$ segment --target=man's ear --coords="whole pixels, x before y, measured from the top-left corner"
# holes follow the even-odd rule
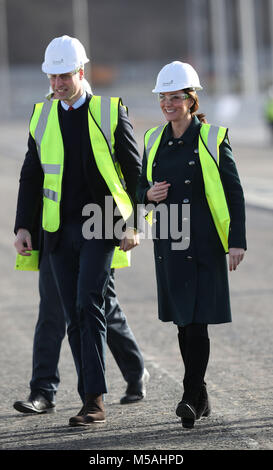
[[[84,69],[82,69],[84,68],[80,69],[79,74],[80,80],[83,80],[84,76]]]

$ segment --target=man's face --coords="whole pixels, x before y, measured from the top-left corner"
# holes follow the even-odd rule
[[[82,94],[82,80],[84,76],[84,72],[81,68],[81,70],[77,72],[72,72],[61,74],[50,74],[48,75],[51,87],[53,91],[54,95],[54,99],[59,99],[65,101],[68,105],[72,105],[79,99]]]

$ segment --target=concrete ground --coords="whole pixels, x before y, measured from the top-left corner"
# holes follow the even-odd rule
[[[119,298],[130,325],[142,349],[146,364],[151,376],[144,402],[123,407],[118,402],[126,386],[120,373],[109,352],[107,359],[107,376],[109,391],[106,397],[107,422],[87,429],[69,428],[68,419],[79,411],[80,405],[76,390],[76,375],[67,339],[64,340],[60,362],[61,384],[58,392],[56,413],[42,416],[26,416],[15,411],[12,405],[15,400],[25,399],[29,392],[28,387],[31,373],[32,343],[38,308],[37,273],[14,272],[15,251],[13,247],[13,228],[18,186],[18,176],[24,155],[27,136],[27,122],[1,123],[0,159],[1,163],[0,185],[1,209],[0,242],[1,264],[0,306],[1,324],[0,334],[1,346],[0,368],[1,372],[0,401],[0,449],[12,451],[16,450],[63,451],[72,450],[94,452],[101,456],[107,452],[134,450],[144,454],[150,451],[183,453],[202,450],[257,451],[273,450],[273,396],[272,339],[273,259],[272,244],[273,222],[273,180],[272,149],[268,143],[248,146],[238,140],[232,145],[246,196],[247,216],[248,250],[244,261],[236,272],[230,273],[230,284],[233,321],[230,325],[210,326],[211,356],[206,378],[213,409],[211,418],[200,420],[192,431],[184,430],[175,414],[176,403],[181,399],[183,372],[178,348],[176,328],[170,324],[163,324],[157,318],[156,286],[151,241],[145,240],[133,253],[133,262],[130,270],[119,270],[116,274],[116,286]],[[141,151],[143,130],[151,124],[135,118],[134,123]]]

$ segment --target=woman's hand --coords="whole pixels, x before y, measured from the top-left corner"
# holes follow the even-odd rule
[[[146,196],[148,200],[149,201],[158,203],[166,199],[168,195],[168,190],[171,185],[165,181],[161,182],[155,182],[155,184],[147,191]]]
[[[139,235],[134,228],[127,228],[123,233],[121,242],[120,243],[120,250],[127,251],[131,250],[131,249],[140,244]]]
[[[231,271],[236,270],[237,267],[243,259],[244,257],[245,250],[241,248],[230,248],[229,251],[229,270]]]
[[[23,256],[31,256],[31,254],[26,252],[28,251],[32,251],[32,248],[31,235],[28,230],[20,228],[17,233],[14,245],[18,253]]]

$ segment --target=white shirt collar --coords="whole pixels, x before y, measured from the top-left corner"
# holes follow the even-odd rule
[[[80,107],[85,102],[86,98],[86,92],[84,91],[80,98],[73,104],[73,108],[76,109]],[[70,106],[68,105],[63,101],[61,101],[61,104],[63,108],[67,111],[68,110]]]

